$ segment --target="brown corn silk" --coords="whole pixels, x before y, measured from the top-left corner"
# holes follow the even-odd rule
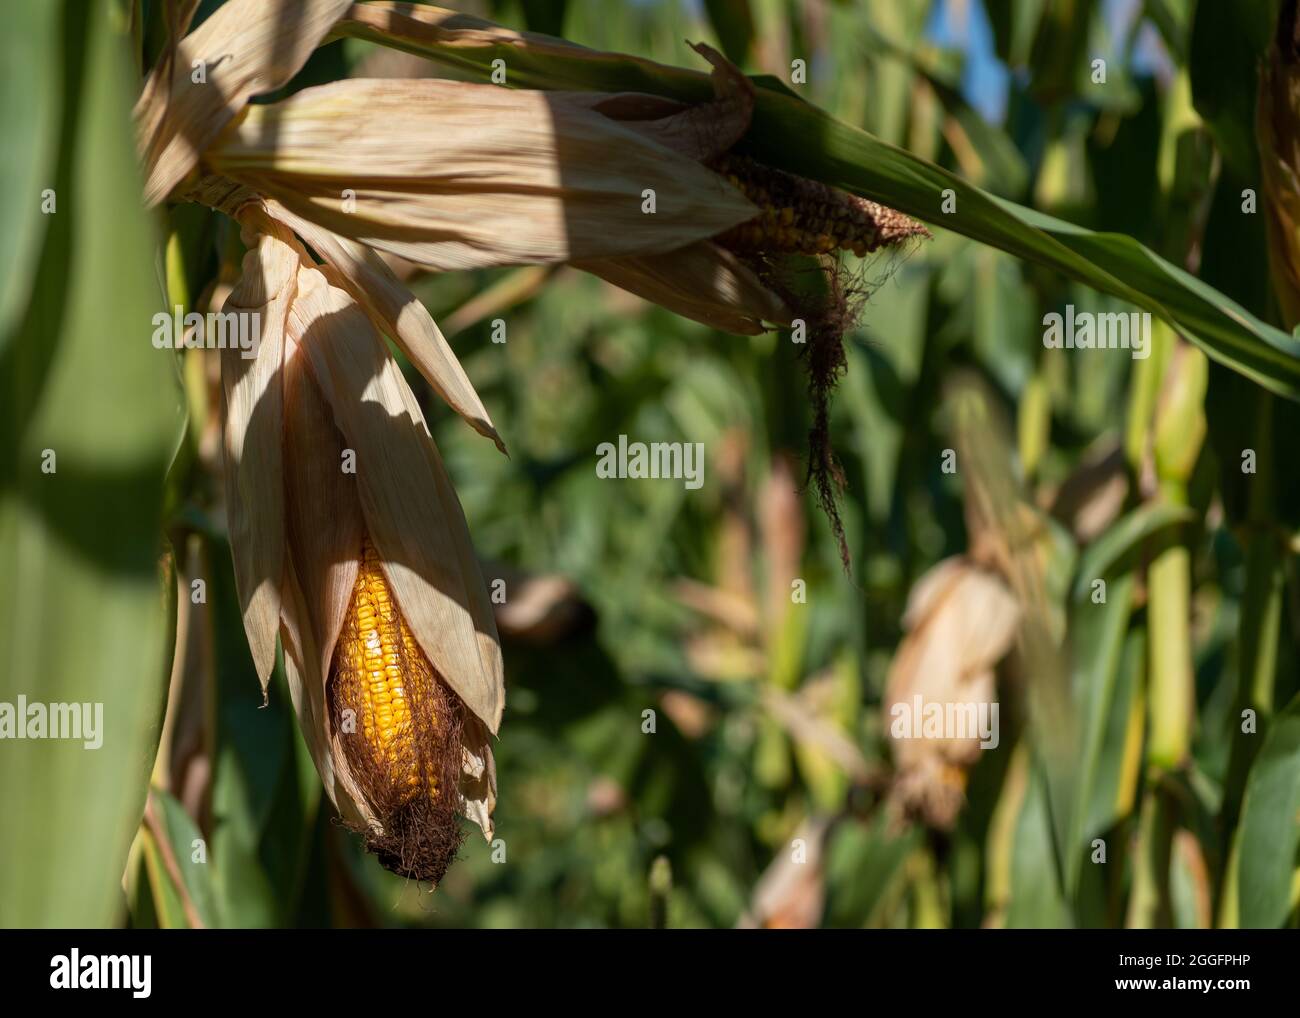
[[[838,509],[838,497],[847,482],[832,445],[830,430],[830,397],[847,364],[842,337],[852,326],[867,294],[852,283],[837,261],[843,251],[861,258],[885,248],[895,248],[914,238],[930,238],[930,233],[921,223],[896,210],[771,167],[732,151],[709,160],[708,164],[760,210],[759,215],[714,237],[715,245],[736,255],[788,311],[788,320],[801,323],[804,333],[799,351],[805,367],[813,419],[809,428],[806,483],[812,486],[836,537],[844,569],[851,567],[849,550]],[[806,267],[798,268],[802,255]]]

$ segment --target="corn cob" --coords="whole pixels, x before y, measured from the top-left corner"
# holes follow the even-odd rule
[[[458,696],[444,683],[415,638],[386,579],[378,550],[368,537],[363,542],[352,598],[335,649],[327,691],[333,723],[356,788],[363,796],[376,821],[366,833],[368,847],[384,866],[399,874],[436,884],[457,854],[463,835],[455,816],[458,805],[465,706]]]
[[[337,706],[354,709],[357,735],[344,741],[354,768],[380,778],[378,791],[390,807],[404,804],[422,791],[432,798],[438,794],[438,777],[421,744],[421,729],[438,726],[434,671],[413,636],[391,594],[374,545],[366,539],[351,603],[335,652],[332,693]],[[428,715],[417,724],[416,711],[422,709]]]
[[[851,251],[859,257],[915,235],[930,236],[925,227],[911,217],[882,205],[834,189],[823,184],[768,167],[749,158],[728,153],[713,161],[710,166],[762,210],[760,215],[718,236],[720,245],[742,252],[800,254],[827,254],[837,250]]]

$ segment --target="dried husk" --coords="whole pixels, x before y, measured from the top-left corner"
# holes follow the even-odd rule
[[[310,359],[304,348],[307,330],[300,311],[291,314],[290,334],[286,349],[284,378],[285,430],[286,537],[294,572],[303,593],[304,624],[310,626],[318,656],[312,664],[320,674],[327,675],[351,600],[359,566],[358,556],[366,535],[356,474],[343,470],[346,441],[335,424],[335,415],[321,393],[311,371]],[[314,285],[316,273],[303,265],[298,279],[309,286]]]
[[[367,531],[380,553],[387,577],[411,631],[438,673],[493,733],[497,730],[504,705],[503,667],[489,601],[461,509],[420,410],[398,368],[362,310],[343,290],[332,286],[317,269],[305,265],[300,269],[298,291],[291,314],[291,331],[298,336],[339,431],[356,455],[358,491]]]
[[[281,632],[286,677],[300,726],[326,792],[347,824],[362,830],[382,830],[382,820],[374,815],[351,773],[339,732],[332,725],[328,699],[329,668],[347,604],[341,585],[357,575],[360,537],[355,531],[360,512],[355,483],[339,470],[341,439],[298,342],[291,338],[285,367],[287,487],[290,493],[292,526],[285,537],[292,544],[286,565],[282,599]],[[312,537],[315,523],[326,532],[333,532],[333,525],[320,517],[332,514],[343,518],[346,537],[357,542],[340,548],[322,547],[323,541]],[[324,592],[313,591],[311,577],[318,583],[322,576],[335,578]],[[306,575],[300,579],[298,569],[303,568]]]
[[[766,330],[768,323],[788,325],[792,319],[792,312],[779,296],[763,284],[755,273],[734,254],[709,241],[700,241],[668,254],[579,262],[576,266],[612,284],[697,322],[735,334],[756,335]]]
[[[754,887],[749,908],[737,923],[738,928],[810,929],[821,926],[826,901],[825,858],[826,842],[832,826],[826,818],[814,816],[804,820],[791,839],[805,846],[805,854],[797,858],[793,852],[777,852]]]
[[[146,171],[144,194],[147,205],[158,204],[191,172],[210,143],[253,96],[275,90],[295,75],[348,7],[348,0],[228,0],[194,31],[179,41],[168,59],[161,61],[147,80],[134,112],[138,145]],[[194,61],[202,61],[203,81],[194,81]]]
[[[326,262],[321,270],[331,283],[343,289],[364,309],[377,330],[392,337],[396,344],[445,402],[479,433],[491,439],[503,453],[506,449],[475,389],[425,305],[412,294],[374,250],[299,217],[272,199],[249,205],[247,215],[256,215],[261,222],[272,220],[292,229]]]
[[[619,287],[701,323],[733,333],[753,335],[764,331],[764,323],[789,324],[791,313],[780,297],[760,282],[754,272],[731,253],[703,240],[667,253],[641,253],[618,259],[577,262],[577,266]],[[754,103],[753,85],[741,71],[705,44],[693,46],[710,64],[714,100],[693,104],[643,92],[555,91],[545,93],[549,105],[599,114],[661,146],[699,163],[732,149],[750,127]],[[456,50],[493,49],[510,62],[514,53],[521,61],[538,54],[585,55],[596,61],[608,55],[555,38],[515,30],[438,7],[392,3],[355,4],[343,18],[351,34],[371,34],[389,44],[406,45],[414,52],[442,51],[442,56],[454,64]],[[643,63],[652,77],[656,64],[618,55],[619,60]]]
[[[210,175],[200,179],[185,193],[185,198],[218,209],[257,232],[284,237],[297,232],[326,262],[319,268],[331,282],[344,289],[365,309],[376,329],[392,337],[409,360],[450,407],[481,434],[492,439],[504,453],[504,446],[471,382],[428,311],[374,251],[302,219],[237,182]]]
[[[718,176],[696,162],[613,120],[566,99],[565,95],[430,79],[411,81],[351,80],[305,89],[280,103],[247,108],[210,147],[205,160],[215,171],[274,199],[294,213],[336,233],[437,270],[665,254],[724,231],[757,215],[757,209]],[[642,211],[645,191],[654,191],[655,213]]]
[[[331,266],[330,281],[348,290],[380,329],[394,338],[439,393],[475,428],[504,446],[432,318],[370,247],[436,270],[475,265],[570,261],[612,283],[708,326],[740,334],[758,334],[768,323],[789,324],[792,312],[736,255],[703,239],[753,217],[757,210],[700,163],[726,151],[745,134],[753,112],[753,87],[743,74],[709,47],[695,48],[712,63],[713,101],[691,105],[645,93],[526,92],[446,81],[347,81],[304,91],[282,105],[254,108],[213,147],[207,165],[241,181],[259,200],[247,207],[292,227]],[[445,24],[449,12],[392,10],[398,22]],[[404,155],[415,137],[425,144],[399,164],[393,161],[394,139],[400,133]],[[655,190],[656,213],[641,212],[642,192]],[[293,123],[301,134],[285,138],[285,125]],[[486,124],[494,128],[493,141],[481,141]]]
[[[596,112],[620,123],[663,146],[699,162],[705,162],[727,152],[741,140],[751,123],[755,101],[753,86],[740,70],[707,45],[694,43],[692,48],[712,64],[711,81],[716,97],[711,102],[688,104],[657,95],[632,92],[554,92],[555,101]]]
[[[890,669],[882,705],[883,728],[889,737],[895,703],[911,704],[918,694],[924,704],[985,704],[996,701],[995,666],[1011,648],[1021,617],[1017,600],[999,576],[961,556],[939,562],[913,586],[903,624],[908,631],[896,653]],[[917,809],[934,827],[950,828],[964,799],[964,779],[959,778],[961,770],[973,764],[980,752],[979,736],[967,738],[890,738],[891,747],[899,772],[894,792],[908,808]]]
[[[492,816],[495,808],[497,795],[497,780],[495,763],[491,747],[491,735],[486,725],[476,717],[467,717],[462,733],[462,753],[461,812],[478,825],[487,841],[491,841],[494,831]]]
[[[224,304],[223,313],[261,316],[261,334],[255,357],[247,359],[237,346],[221,350],[221,370],[224,406],[223,459],[228,526],[241,609],[253,659],[265,696],[275,659],[275,642],[279,623],[285,517],[282,481],[281,437],[283,410],[281,374],[288,314],[296,289],[298,256],[286,242],[287,232],[281,228],[279,236],[267,233],[249,241],[253,244],[244,259],[242,276]]]

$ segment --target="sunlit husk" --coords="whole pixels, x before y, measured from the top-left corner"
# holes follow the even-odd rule
[[[528,92],[449,81],[347,81],[304,91],[278,105],[251,109],[215,143],[206,162],[248,198],[241,219],[270,217],[300,234],[327,263],[326,275],[361,305],[377,328],[393,337],[438,392],[474,427],[504,448],[483,407],[430,315],[371,248],[438,270],[492,264],[570,261],[624,289],[707,325],[744,335],[790,321],[791,311],[738,257],[706,239],[752,217],[758,210],[701,163],[730,149],[748,129],[754,105],[753,87],[743,74],[706,45],[695,47],[712,65],[713,100],[690,104],[638,92]],[[468,23],[443,11],[389,10],[396,23],[438,33]],[[646,190],[654,191],[655,212],[643,211]],[[369,9],[353,13],[365,20],[376,15]]]
[[[597,112],[678,153],[702,163],[726,152],[741,140],[751,124],[755,99],[753,86],[740,70],[707,45],[697,43],[692,47],[714,66],[710,79],[716,96],[712,102],[688,104],[664,97],[646,93],[553,92],[557,102]]]
[[[251,205],[249,214],[257,214],[260,221],[272,220],[287,226],[304,239],[325,262],[322,271],[333,284],[345,290],[365,310],[377,330],[392,337],[401,350],[448,405],[480,433],[492,439],[504,453],[505,447],[485,408],[462,366],[424,304],[416,298],[374,250],[301,218],[271,199]]]
[[[205,159],[216,171],[273,198],[293,212],[335,232],[438,270],[649,255],[674,251],[752,218],[758,210],[712,171],[612,119],[565,100],[564,93],[533,92],[431,79],[409,81],[349,80],[304,90],[279,103],[248,108],[213,144]],[[653,192],[654,212],[647,211],[647,192]]]
[[[358,570],[358,555],[367,534],[355,474],[344,470],[345,442],[311,372],[310,360],[304,349],[301,317],[292,313],[285,358],[284,379],[285,426],[284,431],[287,543],[295,574],[303,591],[302,607],[315,639],[318,658],[310,664],[322,675],[327,674],[350,601]],[[314,271],[303,268],[304,276]]]
[[[753,335],[766,331],[764,323],[789,324],[793,313],[780,298],[760,281],[755,273],[732,253],[708,241],[701,241],[669,254],[580,262],[577,266],[615,285],[683,316],[721,330],[738,334]]]
[[[358,491],[368,533],[379,549],[385,571],[410,628],[434,667],[470,710],[496,732],[504,704],[503,672],[495,625],[463,515],[420,410],[398,368],[362,310],[344,291],[330,285],[315,267],[302,266],[290,327],[301,340],[316,379],[348,447],[356,453]]]
[[[353,780],[339,736],[331,724],[327,698],[328,670],[321,667],[320,662],[329,658],[310,621],[311,615],[306,597],[290,560],[286,565],[282,594],[281,637],[284,650],[284,669],[298,722],[326,793],[346,823],[363,830],[382,828],[382,821],[369,809],[364,795]]]
[[[581,60],[619,66],[621,72],[638,65],[648,88],[665,68],[648,59],[590,49],[561,38],[519,31],[469,15],[436,6],[383,1],[352,5],[340,20],[339,33],[368,39],[457,66],[488,54],[504,58],[509,74],[521,74],[526,85],[531,67],[545,67],[550,59],[566,62]],[[743,73],[709,46],[695,43],[692,47],[712,65],[713,101],[688,104],[650,92],[606,91],[550,92],[557,102],[598,111],[673,150],[701,161],[732,148],[748,129],[754,105],[754,88]],[[674,68],[671,73],[680,81],[680,72]]]
[[[264,694],[274,665],[276,636],[279,623],[285,517],[282,481],[281,439],[283,407],[281,375],[288,314],[296,289],[298,256],[284,241],[288,231],[281,230],[279,237],[267,234],[248,238],[253,245],[244,258],[242,276],[223,306],[223,313],[260,316],[260,340],[254,358],[246,358],[240,347],[229,347],[220,352],[225,422],[223,452],[227,517],[238,593],[251,651]]]
[[[961,556],[938,563],[914,585],[903,622],[908,632],[900,644],[890,668],[882,705],[884,730],[889,736],[895,704],[911,705],[919,694],[924,704],[989,704],[996,700],[995,666],[1011,647],[1021,618],[1017,601],[1000,577]],[[974,763],[980,752],[980,738],[890,738],[890,744],[899,772],[895,791],[908,807],[917,809],[934,827],[950,828],[964,799],[964,769]]]
[[[461,808],[464,815],[479,826],[486,840],[491,840],[494,833],[493,816],[497,795],[497,780],[495,763],[491,747],[491,736],[486,725],[474,716],[466,719],[462,735],[462,757]]]
[[[134,111],[138,145],[146,169],[145,200],[149,206],[160,202],[193,170],[206,147],[252,96],[276,90],[296,74],[349,5],[350,0],[228,0],[194,31],[179,41],[171,58],[160,61],[146,83]],[[204,80],[193,80],[199,70]]]
[[[261,197],[243,184],[208,174],[198,179],[185,193],[184,198],[216,208],[257,232],[291,238],[291,232],[302,236],[325,262],[320,270],[335,284],[346,290],[367,312],[376,328],[391,337],[446,403],[476,430],[490,438],[504,451],[504,446],[471,382],[425,307],[393,273],[376,252],[296,216],[275,201]]]

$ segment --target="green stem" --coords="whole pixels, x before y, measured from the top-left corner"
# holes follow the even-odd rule
[[[661,855],[654,860],[651,867],[649,877],[650,903],[650,928],[655,929],[666,929],[668,920],[668,902],[672,887],[672,875],[671,866],[668,859]]]
[[[1157,769],[1172,770],[1182,765],[1188,756],[1195,707],[1190,625],[1190,554],[1185,545],[1176,544],[1161,552],[1151,563],[1148,570],[1150,635],[1150,718],[1148,763]],[[1184,502],[1183,493],[1166,491],[1167,497],[1176,502]]]
[[[1157,782],[1151,782],[1144,795],[1134,858],[1134,873],[1126,927],[1144,929],[1169,927],[1172,921],[1169,880],[1173,826],[1171,818],[1174,810]]]
[[[933,855],[929,848],[924,846],[915,853],[911,863],[912,873],[913,929],[944,929],[948,926]]]

